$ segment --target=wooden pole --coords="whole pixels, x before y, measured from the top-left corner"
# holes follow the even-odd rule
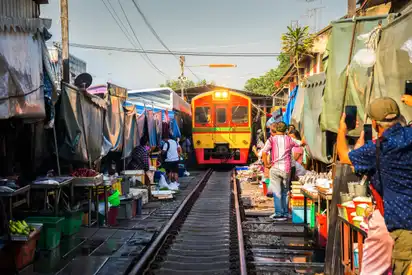
[[[60,9],[61,15],[61,22],[62,44],[62,81],[68,83],[70,83],[70,77],[69,56],[69,30],[68,9],[68,0],[60,0],[61,10]]]
[[[348,9],[347,13],[349,18],[350,18],[356,15],[356,0],[348,0]]]

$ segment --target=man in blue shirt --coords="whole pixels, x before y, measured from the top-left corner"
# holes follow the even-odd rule
[[[409,266],[412,260],[412,128],[408,127],[402,127],[399,121],[401,115],[397,104],[392,98],[377,98],[369,105],[368,114],[372,121],[372,126],[377,133],[381,144],[380,151],[380,170],[382,183],[380,182],[376,167],[376,144],[371,141],[364,142],[364,134],[363,132],[354,150],[350,152],[346,141],[347,127],[345,121],[345,115],[343,115],[340,124],[337,140],[337,148],[340,162],[353,165],[356,173],[370,176],[373,186],[383,198],[384,204],[384,218],[388,229],[395,242],[392,256],[393,262],[393,270],[394,274],[406,274]]]

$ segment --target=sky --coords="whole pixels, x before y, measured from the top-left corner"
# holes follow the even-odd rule
[[[315,17],[318,30],[326,26],[331,21],[343,16],[346,12],[346,0],[209,0],[205,1],[193,0],[135,0],[139,5],[152,26],[171,51],[183,50],[201,52],[246,52],[250,53],[269,52],[280,52],[280,36],[292,22],[298,20],[301,25],[309,25],[313,30],[315,26]],[[109,82],[130,89],[156,88],[168,79],[177,79],[180,73],[179,62],[173,55],[149,55],[150,59],[166,76],[161,75],[147,63],[139,53],[129,53],[84,49],[71,47],[69,52],[87,63],[87,71],[94,77],[93,85],[103,84]],[[120,29],[101,0],[69,0],[69,39],[71,43],[128,48],[134,48]],[[206,57],[186,56],[186,66],[195,66],[215,63],[236,64],[236,68],[191,67],[196,76],[186,70],[185,74],[189,80],[205,79],[230,88],[242,89],[249,78],[259,76],[278,65],[276,57],[247,57]],[[165,50],[146,25],[131,0],[103,0],[110,3],[124,24],[128,27],[127,21],[121,9],[120,2],[130,22],[144,49],[148,50]],[[53,19],[50,31],[53,36],[48,43],[61,41],[60,11],[59,0],[51,0],[49,5],[41,5],[41,17]],[[314,16],[310,9],[324,7]],[[132,30],[128,29],[132,37]]]

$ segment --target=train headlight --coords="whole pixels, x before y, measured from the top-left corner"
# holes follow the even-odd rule
[[[224,98],[228,98],[228,92],[224,91],[222,94],[223,99]]]
[[[244,140],[243,139],[243,143],[246,145],[248,145],[248,141]]]
[[[200,145],[201,143],[200,139],[199,141],[198,139],[196,142],[197,145]]]
[[[216,92],[215,95],[216,98],[221,98],[222,97],[222,93],[220,92]]]

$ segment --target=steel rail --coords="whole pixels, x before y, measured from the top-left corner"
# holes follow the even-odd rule
[[[212,172],[212,169],[208,169],[204,175],[187,197],[185,198],[171,218],[163,228],[159,234],[153,242],[149,246],[146,251],[128,274],[131,275],[143,274],[143,272],[152,259],[155,255],[159,248],[164,242],[165,238],[167,237],[168,233],[171,228],[177,221],[183,213],[185,208],[188,203],[193,197],[197,192],[202,185],[207,181]]]
[[[242,222],[240,214],[240,210],[238,192],[236,179],[235,174],[235,172],[233,172],[233,189],[235,204],[236,221],[237,225],[237,232],[239,251],[240,271],[240,275],[247,275],[247,268],[244,243],[242,226]]]

